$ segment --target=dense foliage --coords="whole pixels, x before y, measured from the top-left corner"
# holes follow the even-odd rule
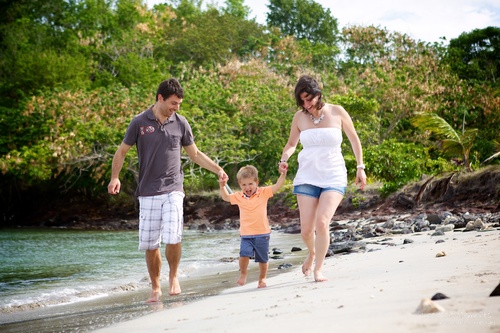
[[[276,163],[287,138],[291,119],[296,108],[293,98],[293,87],[299,75],[306,73],[315,76],[322,82],[324,95],[328,102],[341,104],[350,112],[362,142],[370,181],[383,182],[383,193],[389,193],[424,174],[434,174],[460,168],[474,169],[499,150],[500,104],[498,73],[500,61],[500,28],[490,27],[465,33],[448,43],[430,44],[414,40],[406,35],[371,26],[349,26],[339,32],[334,14],[311,0],[271,0],[266,27],[248,17],[249,11],[242,0],[227,0],[221,8],[198,0],[171,0],[149,9],[141,0],[20,0],[0,4],[0,193],[2,218],[5,224],[18,220],[62,197],[91,200],[97,204],[132,199],[138,168],[134,149],[128,156],[121,176],[124,193],[120,200],[106,195],[112,157],[131,118],[154,103],[154,93],[160,81],[173,76],[180,80],[186,92],[180,113],[186,116],[192,125],[198,147],[225,168],[233,182],[238,168],[250,162],[259,168],[262,183],[278,178]],[[217,188],[216,178],[185,158],[186,192]],[[458,149],[450,149],[449,138],[419,118],[426,114],[436,120],[458,140]],[[346,138],[343,144],[349,176],[353,178],[356,162]],[[297,169],[296,154],[290,161],[292,176]],[[491,158],[488,163],[498,163],[499,158]]]

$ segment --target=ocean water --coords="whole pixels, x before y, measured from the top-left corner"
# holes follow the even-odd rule
[[[234,286],[239,274],[238,267],[239,238],[236,230],[228,231],[204,232],[185,230],[183,237],[183,252],[179,272],[182,294],[176,297],[164,296],[164,301],[160,305],[152,306],[144,303],[150,293],[148,276],[143,252],[137,250],[137,231],[84,231],[60,229],[14,229],[0,231],[0,332],[85,332],[117,322],[134,318],[154,311],[163,310],[218,293],[222,289]],[[302,246],[300,236],[272,232],[270,248],[278,247],[283,251],[284,259],[270,260],[270,276],[279,272],[278,265],[285,263],[297,264],[305,254],[290,251],[293,246]],[[162,285],[166,296],[168,267],[165,258],[162,270]],[[249,280],[250,284],[252,270],[257,271],[259,266],[251,261]],[[161,253],[164,259],[164,248]]]

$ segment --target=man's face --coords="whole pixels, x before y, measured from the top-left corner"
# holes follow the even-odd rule
[[[167,118],[171,116],[177,111],[180,109],[180,106],[183,100],[184,99],[180,98],[174,94],[165,99],[160,95],[158,100],[160,103],[160,107],[162,115],[167,117]]]

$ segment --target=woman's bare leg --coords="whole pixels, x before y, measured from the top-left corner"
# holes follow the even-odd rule
[[[326,281],[327,279],[322,273],[322,269],[324,262],[330,243],[330,235],[329,228],[331,220],[335,212],[343,197],[343,195],[334,191],[323,192],[319,200],[316,212],[315,230],[316,230],[315,246],[316,260],[314,270],[314,275],[315,281],[320,282]]]
[[[300,214],[301,234],[302,239],[308,250],[308,256],[304,262],[302,266],[302,271],[305,276],[308,276],[311,272],[312,268],[315,258],[316,249],[315,248],[315,229],[316,211],[318,203],[318,199],[311,197],[303,195],[297,195],[297,200]]]

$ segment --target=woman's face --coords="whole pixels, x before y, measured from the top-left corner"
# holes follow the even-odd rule
[[[302,105],[306,110],[310,112],[315,110],[317,106],[320,95],[319,94],[315,96],[310,94],[306,92],[304,92],[299,95],[302,101]]]

